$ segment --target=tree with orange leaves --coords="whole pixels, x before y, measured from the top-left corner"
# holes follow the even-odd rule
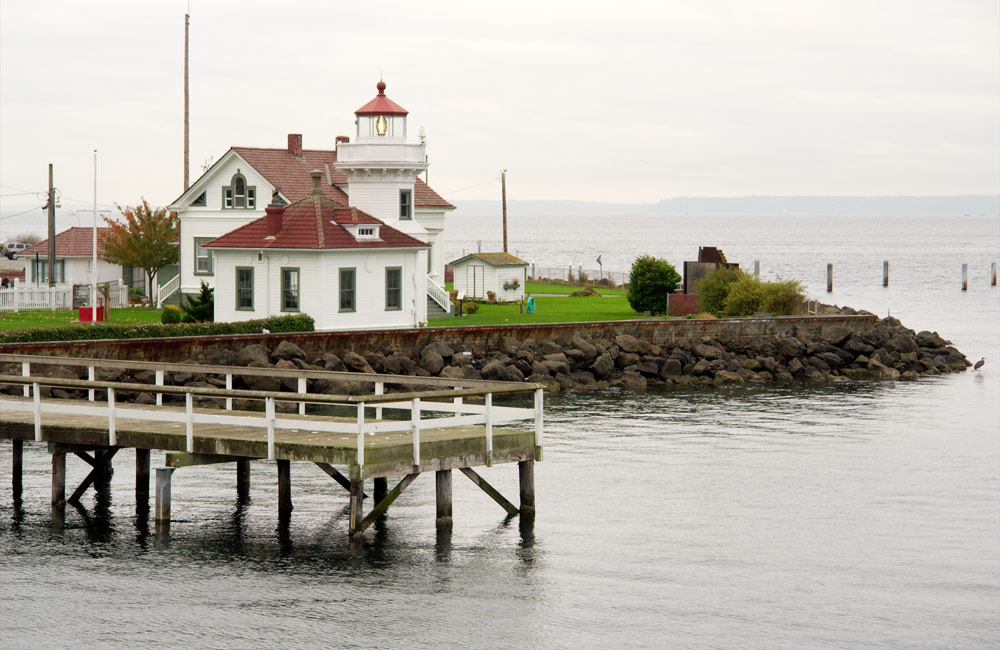
[[[147,201],[142,198],[142,204],[134,207],[116,205],[125,221],[104,217],[109,229],[104,239],[104,258],[110,262],[126,266],[142,268],[146,274],[150,287],[155,287],[154,280],[159,269],[166,265],[177,263],[179,258],[179,247],[177,241],[179,234],[179,221],[175,212],[169,212],[164,208],[151,209]]]

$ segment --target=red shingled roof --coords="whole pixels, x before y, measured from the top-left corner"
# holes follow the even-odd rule
[[[281,209],[282,227],[275,236],[268,236],[268,220],[273,216],[267,215],[211,241],[203,245],[212,248],[293,249],[327,250],[332,249],[359,249],[428,247],[428,245],[385,224],[381,221],[355,208],[343,206],[325,196],[311,195]],[[379,226],[379,240],[358,240],[341,224],[373,224]]]
[[[56,255],[60,257],[77,256],[93,256],[93,227],[72,227],[56,235]],[[19,257],[33,256],[37,253],[41,256],[48,256],[48,240],[46,239],[19,253]],[[97,256],[104,257],[103,239],[111,229],[106,227],[98,227]]]
[[[323,172],[322,192],[326,197],[345,205],[349,204],[348,195],[338,185],[347,186],[347,176],[333,167],[336,160],[336,150],[303,150],[301,159],[291,154],[287,148],[282,149],[242,147],[233,147],[233,151],[237,153],[274,186],[279,188],[282,194],[292,203],[309,195],[311,187],[310,171],[317,169]],[[418,178],[415,183],[414,198],[414,208],[431,208],[454,209],[452,205]],[[260,197],[268,201],[270,197]]]

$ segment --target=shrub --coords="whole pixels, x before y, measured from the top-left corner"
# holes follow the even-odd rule
[[[745,273],[741,278],[732,283],[724,306],[724,316],[737,317],[749,316],[755,312],[760,311],[763,303],[763,290],[762,283],[756,278]]]
[[[601,296],[592,286],[587,286],[585,287],[574,291],[569,294],[569,297],[586,297]]]
[[[633,264],[630,272],[627,299],[633,310],[640,313],[647,312],[656,315],[661,315],[666,312],[667,304],[667,295],[675,290],[681,278],[676,269],[665,260],[660,259],[647,255],[638,257]]]
[[[181,318],[181,323],[194,323],[198,322],[192,314],[186,311]]]
[[[467,314],[474,314],[479,310],[480,306],[477,302],[470,300],[466,300],[464,303],[464,312]]]
[[[727,297],[728,297],[732,284],[747,274],[737,268],[721,268],[707,275],[697,282],[696,288],[699,310],[717,315],[723,314]]]
[[[763,288],[762,310],[777,315],[794,315],[804,299],[804,294],[800,282],[793,280],[784,281],[780,280],[764,283]]]
[[[181,305],[183,310],[191,317],[190,321],[186,320],[183,322],[209,322],[214,320],[214,289],[208,286],[206,282],[202,281],[200,287],[200,293],[195,297],[190,297],[181,293]]]
[[[130,325],[106,323],[82,324],[56,328],[6,331],[0,333],[0,343],[117,339],[152,338],[238,334],[261,334],[264,328],[273,333],[282,332],[305,332],[314,331],[314,319],[305,313],[256,320],[227,323],[160,324]],[[180,310],[173,306],[173,311],[180,315]]]
[[[161,313],[161,323],[166,324],[175,324],[180,322],[182,317],[181,311],[177,306],[169,305],[164,307]]]
[[[144,288],[136,286],[129,289],[128,293],[130,301],[141,301],[145,296]]]

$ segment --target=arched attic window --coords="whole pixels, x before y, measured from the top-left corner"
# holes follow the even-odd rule
[[[255,186],[247,186],[245,177],[238,171],[232,178],[229,186],[223,186],[223,209],[255,209],[256,197]]]

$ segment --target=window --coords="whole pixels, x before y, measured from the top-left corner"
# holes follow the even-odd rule
[[[191,204],[191,206],[196,206],[203,207],[207,206],[207,200],[206,193],[202,192]]]
[[[400,220],[412,220],[412,190],[400,190]]]
[[[255,209],[255,186],[247,186],[245,177],[238,171],[232,178],[230,186],[223,186],[223,209]]]
[[[385,297],[386,303],[385,310],[401,310],[402,306],[401,293],[401,286],[402,272],[400,267],[390,267],[386,269],[386,292]]]
[[[358,228],[358,237],[374,237],[375,232],[374,228]]]
[[[253,269],[249,267],[236,267],[236,310],[254,310],[254,282]]]
[[[341,268],[339,271],[339,312],[352,312],[356,310],[356,293],[355,289],[356,275],[354,268]]]
[[[195,261],[194,272],[197,275],[209,275],[213,273],[213,255],[211,250],[202,246],[213,238],[194,238],[194,257]]]
[[[298,268],[281,268],[281,311],[299,311],[300,307],[300,282],[299,284],[300,273]]]
[[[48,276],[48,261],[44,259],[32,260],[33,269],[32,276],[34,284],[38,285],[47,284],[49,279]],[[55,266],[55,283],[65,283],[65,260],[57,260]]]

